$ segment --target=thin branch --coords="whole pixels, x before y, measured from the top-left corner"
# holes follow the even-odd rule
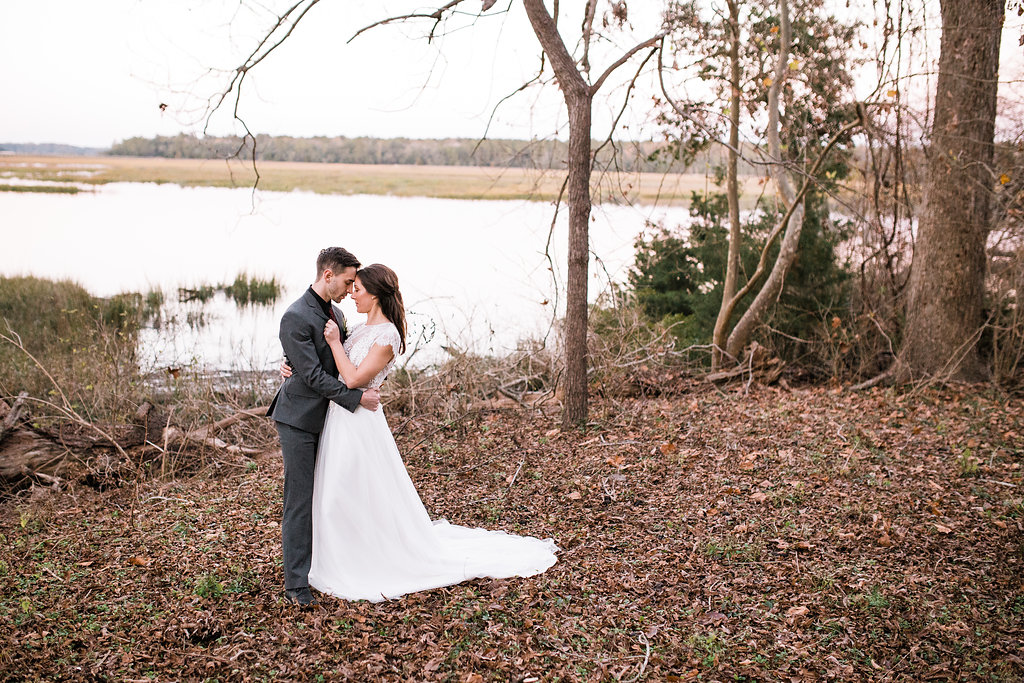
[[[604,72],[590,88],[591,97],[596,94],[605,81],[616,69],[627,61],[636,53],[648,47],[653,47],[664,40],[668,33],[664,31],[655,36],[633,47],[607,68]]]
[[[587,0],[587,3],[582,28],[582,33],[584,48],[583,55],[580,63],[583,71],[589,74],[590,69],[589,56],[590,43],[593,32],[593,24],[596,11],[597,0]]]
[[[453,8],[465,0],[452,0],[452,1],[430,13],[414,13],[386,18],[373,23],[360,29],[345,42],[350,43],[361,34],[379,26],[405,20],[422,18],[435,20],[435,28],[439,22],[443,19],[443,13]],[[430,39],[432,39],[434,29],[431,29]]]
[[[615,130],[618,124],[625,112],[628,105],[629,97],[644,67],[659,49],[655,47],[642,62],[628,85],[621,110],[610,128],[608,137],[598,148],[593,151],[592,158],[596,161],[597,155],[605,146],[611,142]]]

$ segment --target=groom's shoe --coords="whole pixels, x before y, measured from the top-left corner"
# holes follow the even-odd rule
[[[308,586],[294,589],[285,589],[285,599],[290,603],[303,607],[309,607],[317,605],[318,601],[312,594]]]

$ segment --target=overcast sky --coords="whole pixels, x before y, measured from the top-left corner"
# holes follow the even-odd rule
[[[228,81],[231,68],[239,64],[274,16],[260,7],[278,8],[293,3],[283,0],[116,0],[34,0],[5,3],[0,32],[0,142],[52,142],[101,147],[131,136],[201,132],[207,100]],[[537,44],[520,3],[501,3],[473,23],[465,16],[452,24],[465,27],[430,45],[422,38],[430,24],[379,28],[346,44],[355,31],[377,19],[417,6],[404,0],[324,0],[313,8],[289,41],[249,75],[242,102],[243,116],[253,132],[297,136],[480,137],[496,102],[534,75],[539,64]],[[556,87],[526,91],[499,109],[489,137],[531,138],[565,134],[565,114]],[[602,70],[611,57],[657,31],[656,3],[630,3],[632,31],[622,34],[617,45],[598,46],[594,71]],[[603,136],[621,104],[622,87],[613,83],[602,91],[612,99],[595,102],[595,137]],[[647,106],[631,107],[619,137],[642,138],[656,134]],[[1004,39],[1004,77],[1020,72],[1019,20],[1008,15],[1008,31]],[[230,120],[230,107],[213,120],[210,132],[219,134],[239,132]],[[562,24],[566,37],[578,32],[579,18],[568,14]],[[618,70],[619,83],[631,77],[633,66]],[[476,13],[480,0],[468,0],[466,7]]]
[[[201,130],[206,98],[216,93],[274,15],[256,13],[236,0],[103,0],[36,0],[5,3],[0,32],[0,88],[5,106],[0,107],[0,142],[55,142],[104,147],[121,138]],[[346,44],[356,30],[411,3],[350,0],[325,0],[314,7],[287,42],[249,75],[243,99],[243,116],[253,132],[307,136],[316,135],[438,137],[473,137],[482,135],[493,106],[503,97],[536,74],[540,54],[524,12],[517,2],[507,14],[497,7],[472,25],[452,33],[432,45],[421,39],[431,24],[378,28]],[[490,137],[547,137],[565,124],[559,93],[554,87],[530,90],[499,111]],[[636,23],[635,36],[648,37],[658,30],[656,15]],[[215,119],[211,133],[236,132],[227,115]],[[598,108],[596,121],[611,122]],[[475,12],[481,8],[478,0],[466,3]],[[266,4],[276,8],[287,3],[270,0]]]

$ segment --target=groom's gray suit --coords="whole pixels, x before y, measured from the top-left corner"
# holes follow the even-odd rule
[[[333,401],[352,412],[359,406],[363,391],[351,389],[338,379],[338,369],[323,333],[328,318],[312,290],[308,291],[288,308],[281,320],[279,337],[287,359],[294,373],[283,383],[267,412],[276,421],[281,443],[284,463],[284,504],[282,520],[282,548],[286,590],[308,587],[308,575],[311,564],[312,540],[312,509],[313,481],[319,436],[324,424],[329,401]],[[343,316],[339,309],[334,309],[335,315],[344,334]]]

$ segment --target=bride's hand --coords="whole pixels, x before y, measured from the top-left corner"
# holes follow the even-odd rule
[[[282,362],[279,369],[280,375],[282,380],[289,378],[293,373],[292,369],[286,358]]]
[[[329,320],[325,326],[324,333],[326,341],[330,344],[341,341],[341,336],[340,329],[336,323],[333,320]]]

